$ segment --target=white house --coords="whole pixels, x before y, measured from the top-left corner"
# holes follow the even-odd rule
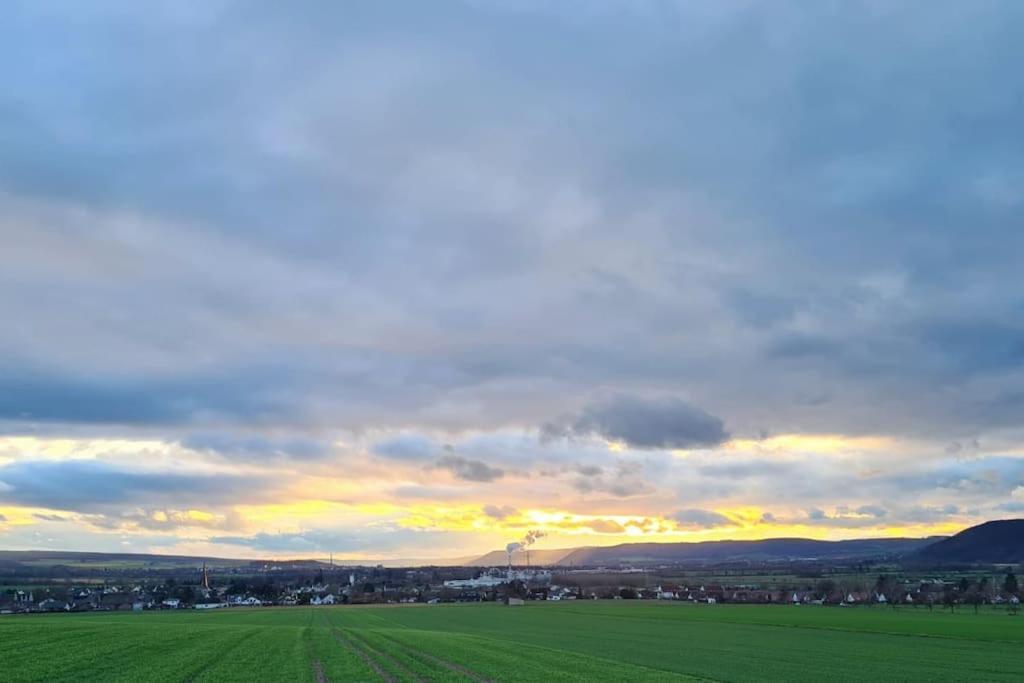
[[[316,596],[311,599],[310,603],[313,605],[334,605],[336,602],[336,597],[332,594],[328,594],[323,596]]]
[[[173,609],[179,608],[181,603],[180,599],[174,598],[170,598],[163,600],[161,604],[165,607]]]

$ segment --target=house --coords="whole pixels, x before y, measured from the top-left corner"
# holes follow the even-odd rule
[[[68,611],[69,605],[65,602],[51,598],[47,598],[40,602],[37,607],[38,611],[47,612]]]
[[[180,599],[174,598],[169,598],[162,601],[161,605],[166,608],[173,609],[178,609],[181,605]]]
[[[100,609],[114,611],[127,611],[132,609],[132,606],[135,601],[135,596],[130,593],[120,592],[111,592],[103,595],[100,604]]]
[[[315,605],[332,605],[336,603],[335,595],[328,593],[327,595],[321,596],[316,596],[311,599],[310,604]]]
[[[263,604],[261,600],[253,596],[249,596],[245,598],[240,600],[236,604],[243,606],[260,606]]]

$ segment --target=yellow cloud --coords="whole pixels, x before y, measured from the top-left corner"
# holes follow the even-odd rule
[[[895,447],[895,441],[890,438],[878,436],[865,436],[853,437],[835,434],[801,434],[796,433],[779,435],[760,440],[738,439],[727,442],[724,447],[729,450],[812,453],[838,453],[852,451],[881,450]]]

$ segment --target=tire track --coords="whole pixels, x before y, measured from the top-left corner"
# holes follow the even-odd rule
[[[333,634],[338,643],[347,649],[353,652],[386,683],[398,683],[396,679],[388,672],[383,669],[380,665],[363,650],[354,643],[343,636],[340,630],[335,629]]]
[[[453,672],[471,679],[477,683],[496,683],[493,679],[489,679],[476,672],[462,665],[446,660],[427,652],[415,648],[409,645],[397,640],[393,637],[380,633],[380,636],[398,647],[410,656],[446,669]]]
[[[186,679],[186,683],[194,683],[216,665],[222,659],[224,655],[237,649],[244,642],[256,636],[260,632],[257,630],[252,630],[251,632],[236,641],[225,650],[219,652],[207,658],[204,664],[202,664],[198,670]]]
[[[316,683],[330,683],[323,669],[322,663],[318,660],[313,660],[312,665],[313,671]]]
[[[353,632],[347,634],[351,641],[355,642],[357,646],[363,649],[367,652],[376,656],[392,669],[396,671],[401,675],[407,676],[412,679],[415,683],[428,683],[426,680],[394,658],[385,652],[379,650],[369,643],[362,637]]]

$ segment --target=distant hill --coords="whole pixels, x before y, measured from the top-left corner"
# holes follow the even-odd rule
[[[234,567],[247,565],[251,561],[208,557],[130,553],[114,553],[34,550],[26,551],[12,551],[0,550],[0,566],[27,566],[42,567],[63,565],[82,567],[144,567],[159,568],[192,567],[205,562],[210,567]]]
[[[944,538],[940,537],[918,538],[900,538],[864,539],[841,541],[825,541],[797,538],[786,538],[745,541],[715,541],[684,543],[634,543],[611,546],[553,550],[530,550],[530,563],[536,565],[573,566],[613,566],[633,564],[712,563],[735,561],[772,561],[862,559],[903,556],[913,553]],[[504,551],[493,551],[473,561],[472,566],[497,566],[508,562]],[[516,553],[512,564],[521,565],[526,563],[525,553]]]
[[[210,569],[274,565],[284,568],[327,565],[326,558],[280,560],[252,558],[248,559],[231,559],[211,557],[133,553],[119,553],[31,550],[24,551],[0,550],[0,570],[5,569],[58,567],[62,566],[81,569],[166,569],[200,567],[204,562]],[[337,566],[374,566],[378,564],[389,567],[428,566],[468,566],[473,562],[474,556],[457,558],[435,559],[402,559],[380,560],[374,559],[356,560],[336,557],[333,562]]]
[[[528,558],[526,552],[518,552],[513,555],[512,561],[514,566],[525,566],[526,564],[547,566],[559,564],[565,556],[583,550],[579,548],[567,548],[565,549],[530,549]],[[464,566],[504,566],[509,558],[504,550],[493,551],[475,559],[467,561]]]
[[[1024,519],[1012,519],[987,522],[967,529],[951,537],[926,547],[914,554],[913,559],[918,561],[943,564],[1006,563],[1017,563],[1024,562]]]

